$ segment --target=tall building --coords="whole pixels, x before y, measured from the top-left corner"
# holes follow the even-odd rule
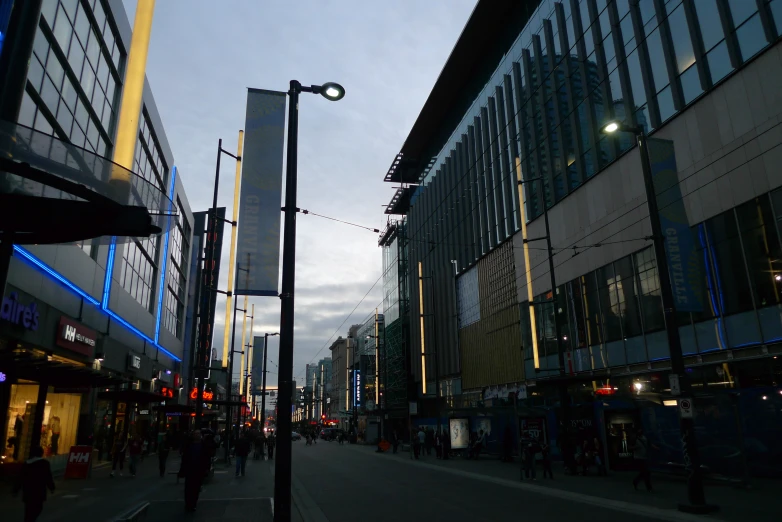
[[[673,448],[666,458],[677,460],[677,410],[671,407],[670,358],[638,148],[632,136],[604,135],[602,125],[616,118],[649,134],[653,171],[677,174],[658,196],[662,211],[675,212],[682,231],[681,262],[672,251],[671,271],[682,306],[677,317],[688,376],[696,392],[697,426],[728,430],[740,419],[768,457],[781,449],[773,434],[782,428],[767,400],[780,396],[782,339],[782,254],[778,221],[782,208],[780,153],[782,1],[685,0],[657,1],[607,0],[480,0],[385,179],[400,185],[387,211],[404,225],[410,310],[409,363],[423,419],[490,411],[519,390],[529,406],[560,409],[558,386],[567,385],[573,427],[583,427],[580,437],[603,436],[610,466],[620,469],[629,456],[620,450],[623,437],[641,425],[656,445]],[[530,414],[535,419],[519,421],[520,431],[534,423],[554,444],[560,432],[555,416]],[[730,474],[739,463],[706,452],[704,464]],[[555,285],[552,289],[545,236],[552,244]],[[751,467],[754,474],[770,471],[761,457]],[[389,328],[395,303],[388,302]],[[500,413],[490,421],[499,429]]]
[[[97,438],[108,443],[111,432],[144,431],[157,425],[157,412],[148,406],[166,397],[175,402],[179,393],[185,314],[193,217],[149,82],[144,87],[133,170],[151,190],[142,199],[156,193],[167,195],[176,214],[169,230],[161,235],[108,245],[95,239],[74,244],[15,246],[3,305],[28,310],[35,321],[17,321],[3,313],[0,330],[0,402],[4,463],[24,461],[33,445],[42,445],[56,472],[64,468],[68,447]],[[2,121],[4,132],[14,132],[18,143],[49,143],[50,149],[32,151],[44,155],[67,149],[69,161],[81,169],[112,156],[132,31],[121,0],[43,0],[35,32],[26,35],[32,46],[17,122]],[[14,2],[14,9],[36,9],[36,2]],[[15,52],[8,39],[2,52]],[[11,448],[4,443],[11,437],[15,441]]]

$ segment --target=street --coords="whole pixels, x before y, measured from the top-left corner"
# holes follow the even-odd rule
[[[317,505],[326,519],[333,522],[418,520],[479,521],[498,521],[522,518],[556,521],[574,520],[588,513],[588,520],[614,520],[620,513],[631,514],[636,522],[657,520],[686,521],[717,519],[686,515],[675,510],[673,505],[667,510],[633,501],[634,497],[649,494],[634,491],[628,483],[626,495],[614,493],[621,501],[549,487],[543,481],[523,483],[462,470],[463,461],[448,461],[450,467],[438,466],[434,456],[418,461],[411,461],[407,455],[375,454],[373,447],[321,442],[314,446],[294,444],[294,494],[298,482]],[[496,461],[486,464],[502,465]]]

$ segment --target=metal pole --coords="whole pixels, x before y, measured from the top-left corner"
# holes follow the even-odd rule
[[[261,411],[261,430],[263,431],[265,425],[266,409],[266,386],[267,364],[267,359],[268,333],[264,334],[264,361],[263,365],[262,388]]]
[[[641,158],[643,174],[659,280],[668,342],[671,360],[671,373],[678,376],[682,396],[688,398],[692,396],[692,388],[685,369],[676,315],[675,302],[671,285],[664,237],[660,220],[653,180],[646,136],[642,129],[636,129],[636,136]],[[680,418],[680,429],[685,471],[687,476],[688,504],[683,503],[679,504],[679,510],[694,513],[707,513],[717,510],[716,506],[706,504],[698,450],[695,439],[694,420],[690,418]]]
[[[233,435],[231,405],[232,397],[232,375],[233,367],[235,339],[236,321],[238,300],[234,298],[233,323],[232,327],[231,344],[228,354],[227,379],[227,397],[228,399],[226,407],[226,440],[225,459],[227,463],[229,459],[230,443]]]
[[[214,241],[217,228],[217,206],[219,186],[219,178],[222,149],[222,139],[218,139],[218,145],[212,207],[208,215],[207,236],[205,243],[210,246],[207,256],[206,269],[202,272],[213,274],[215,254]],[[197,393],[195,409],[195,427],[200,429],[203,415],[203,399],[204,377],[206,370],[204,363],[206,358],[205,350],[199,334],[198,342],[197,357],[195,368],[197,379]],[[208,291],[203,292],[201,306],[211,307],[211,295],[216,289],[216,281],[209,279],[208,284],[204,278],[201,283]],[[212,339],[212,325],[201,325],[201,328],[209,328],[209,339]],[[207,310],[206,317],[211,317],[211,310]]]

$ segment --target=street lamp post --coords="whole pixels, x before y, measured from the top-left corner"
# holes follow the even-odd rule
[[[296,80],[291,80],[289,91],[289,112],[288,123],[284,231],[283,244],[281,307],[278,390],[279,394],[277,405],[278,416],[277,421],[277,457],[275,465],[275,481],[274,514],[275,522],[289,522],[291,518],[291,454],[292,446],[291,433],[292,429],[291,408],[293,371],[295,263],[296,223],[298,114],[299,94],[305,92],[319,94],[332,101],[336,101],[345,96],[345,89],[337,83],[328,83],[318,86],[314,85],[306,87]]]
[[[276,336],[280,334],[276,332],[270,334],[268,333],[264,334],[264,358],[263,367],[262,388],[261,411],[261,422],[260,426],[262,433],[265,425],[266,412],[265,408],[266,400],[266,376],[268,372],[267,369],[267,356],[268,352],[267,348],[268,344],[268,336]]]
[[[686,397],[691,397],[692,388],[685,369],[679,332],[676,320],[676,307],[670,279],[665,243],[665,237],[662,230],[651,168],[647,139],[644,129],[640,126],[627,126],[617,121],[610,121],[600,130],[604,133],[627,132],[635,135],[641,158],[641,163],[658,272],[667,338],[670,352],[672,375],[678,376],[681,393]],[[695,438],[694,419],[680,417],[680,430],[685,469],[687,476],[688,503],[679,503],[679,511],[703,514],[717,510],[717,506],[706,504],[698,450]]]

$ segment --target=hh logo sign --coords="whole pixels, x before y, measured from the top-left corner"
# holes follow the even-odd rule
[[[70,342],[75,342],[76,338],[76,331],[75,327],[68,325],[67,324],[64,328],[64,333],[63,335],[64,339]]]
[[[65,472],[65,478],[86,479],[89,474],[92,451],[92,446],[72,446],[70,449]]]

